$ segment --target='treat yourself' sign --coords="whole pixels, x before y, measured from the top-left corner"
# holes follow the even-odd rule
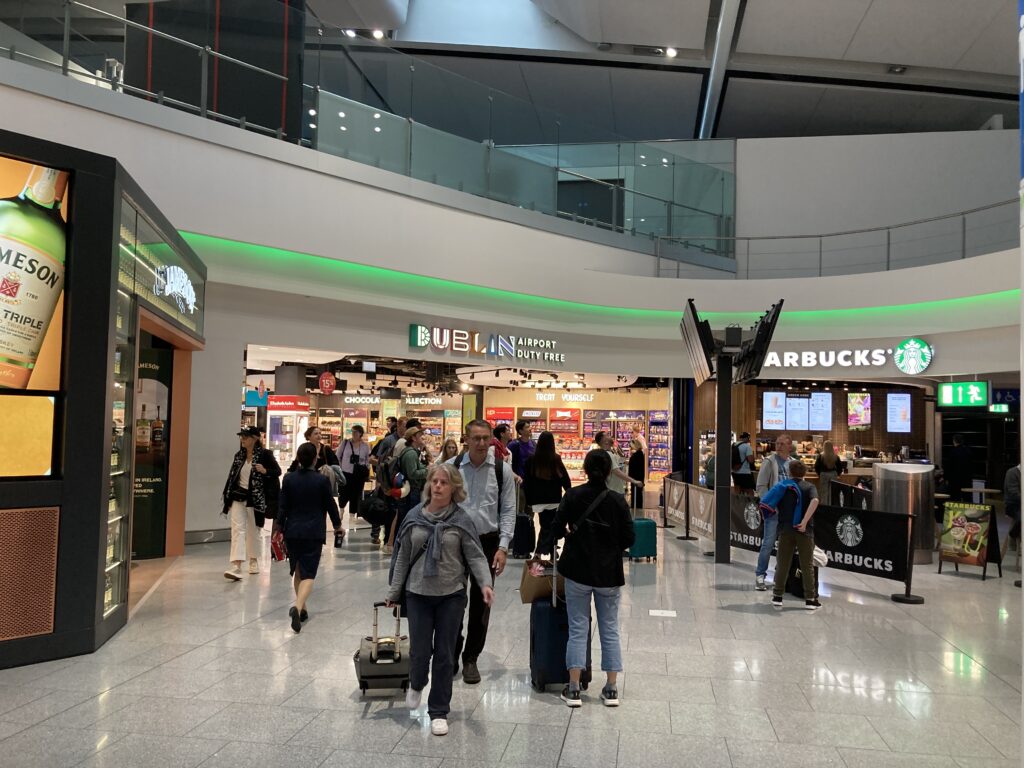
[[[559,342],[553,339],[524,336],[515,334],[483,333],[477,330],[409,324],[409,347],[415,350],[430,350],[437,353],[449,352],[461,355],[531,362],[562,364],[566,362],[564,353],[557,351]]]
[[[782,352],[770,351],[766,356],[763,368],[879,368],[887,366],[891,360],[899,372],[909,375],[917,375],[923,373],[930,365],[934,356],[934,349],[926,342],[918,338],[908,338],[891,348],[874,348],[786,351]]]

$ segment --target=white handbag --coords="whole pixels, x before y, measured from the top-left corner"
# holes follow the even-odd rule
[[[828,564],[828,557],[825,551],[819,547],[815,545],[812,559],[815,566],[819,568],[826,567]]]

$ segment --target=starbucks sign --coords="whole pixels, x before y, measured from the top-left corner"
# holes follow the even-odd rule
[[[892,362],[899,372],[909,375],[919,375],[928,368],[934,358],[934,349],[925,341],[919,338],[911,337],[890,348],[835,349],[768,352],[764,364],[764,369],[779,368],[804,368],[875,369],[884,368]]]
[[[893,349],[893,360],[898,370],[908,375],[917,375],[922,373],[929,367],[934,354],[930,345],[918,338],[907,338]]]

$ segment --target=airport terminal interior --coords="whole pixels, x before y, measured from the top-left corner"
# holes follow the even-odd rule
[[[564,768],[1008,768],[1022,764],[1021,359],[1021,94],[1024,89],[1024,0],[0,0],[0,767]]]

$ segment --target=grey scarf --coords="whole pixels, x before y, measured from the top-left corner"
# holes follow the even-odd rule
[[[477,537],[476,528],[464,510],[457,504],[452,504],[438,514],[426,512],[422,503],[409,511],[395,537],[395,547],[392,557],[389,575],[389,584],[392,579],[396,561],[406,530],[414,526],[426,528],[430,533],[424,554],[424,576],[429,577],[436,576],[442,549],[441,543],[445,531],[451,528],[459,529],[472,536]]]

